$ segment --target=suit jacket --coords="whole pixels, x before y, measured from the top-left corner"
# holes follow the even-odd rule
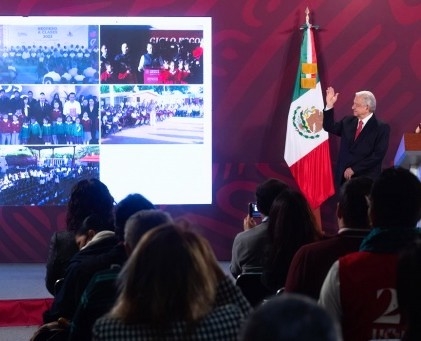
[[[335,175],[336,183],[340,186],[345,180],[343,175],[346,168],[351,167],[354,172],[354,177],[359,176],[366,176],[371,178],[375,178],[381,173],[382,163],[384,157],[387,151],[389,143],[390,127],[389,125],[377,119],[374,114],[368,121],[356,140],[354,141],[355,134],[358,122],[358,118],[353,116],[347,116],[338,121],[334,122],[334,109],[324,110],[323,124],[323,128],[328,132],[341,137],[339,153]]]
[[[268,220],[250,229],[239,233],[235,238],[233,243],[231,264],[230,265],[230,270],[233,276],[236,277],[243,272],[254,270],[262,271],[263,265],[264,253],[269,242],[268,231],[267,233],[268,224]]]
[[[45,101],[43,107],[39,101],[38,101],[34,107],[32,113],[33,114],[32,116],[37,120],[39,124],[43,124],[43,119],[46,117],[50,119],[50,116],[52,109],[51,105],[46,101]]]
[[[70,260],[79,250],[75,240],[75,233],[68,231],[60,231],[54,233],[51,238],[49,246],[48,256],[46,264],[46,273],[45,282],[47,290],[54,296],[55,294],[55,284],[57,280],[63,278],[68,264]]]
[[[110,268],[110,264],[123,264],[127,257],[123,246],[120,244],[115,236],[109,236],[91,244],[77,252],[71,259],[65,271],[63,284],[55,297],[51,308],[44,313],[44,323],[55,321],[60,317],[72,319],[83,292],[93,275],[99,271]]]
[[[321,241],[305,245],[300,248],[294,256],[289,269],[285,285],[285,292],[292,292],[306,295],[318,300],[321,288],[324,280],[332,264],[340,257],[350,253],[358,251],[363,238],[369,233],[369,230],[347,229],[343,229],[337,235]]]

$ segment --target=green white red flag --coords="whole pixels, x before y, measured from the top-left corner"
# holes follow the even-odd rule
[[[317,208],[328,198],[334,194],[334,187],[328,138],[328,134],[323,128],[323,110],[324,104],[322,91],[318,74],[317,59],[314,41],[314,27],[309,23],[307,10],[307,22],[303,29],[303,36],[299,66],[295,83],[293,96],[289,111],[287,127],[284,157],[297,184],[313,209]]]

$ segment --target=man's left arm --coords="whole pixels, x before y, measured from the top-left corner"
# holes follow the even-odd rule
[[[234,238],[232,250],[232,254],[230,266],[230,271],[233,277],[236,278],[242,271],[241,267],[239,263],[239,257],[238,253],[239,253],[242,247],[241,244],[240,239],[238,235]]]

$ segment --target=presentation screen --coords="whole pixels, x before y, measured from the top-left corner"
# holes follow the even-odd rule
[[[199,204],[210,204],[212,199],[212,84],[211,17],[2,17],[0,28],[0,205],[66,205],[73,184],[80,180],[96,177],[106,184],[117,202],[130,193],[141,193],[156,205]]]

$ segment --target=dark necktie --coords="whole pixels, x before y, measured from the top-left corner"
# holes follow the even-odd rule
[[[356,140],[360,133],[361,133],[363,126],[363,121],[361,120],[359,120],[358,125],[356,131],[354,140]]]

